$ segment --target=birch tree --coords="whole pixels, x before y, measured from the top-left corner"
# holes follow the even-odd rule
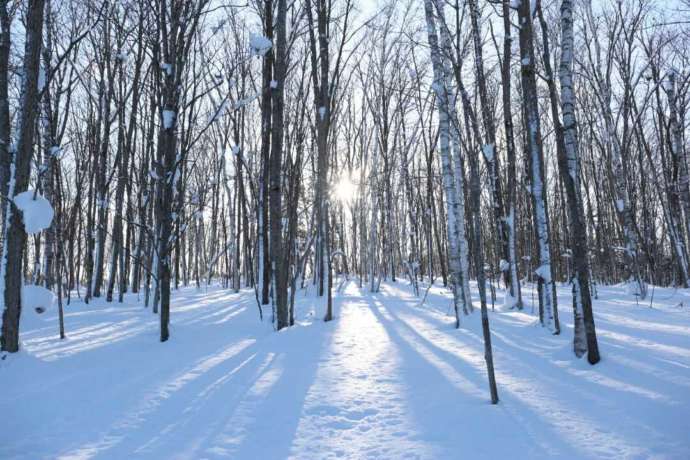
[[[545,172],[541,127],[538,104],[534,52],[532,15],[530,2],[522,0],[518,7],[520,58],[521,68],[521,82],[523,101],[523,116],[530,182],[534,228],[538,246],[539,265],[537,269],[540,315],[541,323],[556,335],[560,332],[557,307],[552,274],[549,219],[546,197]]]
[[[560,22],[561,30],[561,52],[559,74],[561,93],[560,101],[563,118],[563,135],[565,151],[559,155],[558,161],[561,177],[565,185],[567,194],[570,226],[572,230],[572,246],[574,270],[573,279],[573,293],[574,353],[579,357],[587,351],[589,364],[596,364],[600,359],[593,315],[589,273],[587,234],[584,216],[584,209],[581,194],[581,171],[578,151],[579,147],[577,136],[577,122],[575,114],[575,95],[573,85],[574,34],[573,29],[573,0],[562,0]]]
[[[432,88],[436,96],[439,118],[439,151],[441,156],[443,181],[447,210],[447,219],[446,223],[448,239],[448,249],[450,262],[451,284],[453,295],[456,320],[456,327],[459,327],[461,310],[465,308],[460,270],[461,269],[457,227],[465,223],[458,219],[459,205],[457,198],[457,190],[451,161],[450,146],[450,103],[442,55],[440,50],[432,0],[425,0],[425,14],[427,26],[427,32],[430,49],[433,72],[433,81]]]

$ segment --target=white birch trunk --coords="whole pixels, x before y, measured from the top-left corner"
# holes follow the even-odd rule
[[[374,154],[369,179],[371,196],[370,200],[371,206],[371,212],[368,247],[368,262],[369,288],[370,292],[377,292],[376,276],[377,268],[378,212],[378,184],[376,174],[378,170],[379,142],[379,121],[375,119],[375,133],[373,138],[374,146]]]
[[[432,87],[436,95],[439,114],[439,147],[441,155],[443,183],[447,207],[447,226],[449,257],[449,268],[451,285],[453,289],[453,298],[456,317],[456,327],[459,327],[460,319],[460,308],[466,309],[465,299],[463,295],[460,254],[458,246],[458,226],[463,224],[457,221],[458,205],[456,185],[454,181],[450,150],[450,116],[448,91],[443,62],[440,51],[433,12],[432,0],[425,0],[425,12],[428,38],[431,51],[431,58],[434,77]]]
[[[589,273],[586,250],[586,230],[583,224],[584,216],[580,191],[580,185],[578,151],[575,112],[575,98],[573,87],[572,67],[574,48],[572,0],[563,0],[561,7],[561,57],[559,71],[559,75],[561,90],[561,107],[563,119],[563,136],[567,166],[567,172],[571,183],[566,185],[573,186],[577,203],[569,203],[570,213],[570,221],[573,228],[573,251],[575,272],[573,278],[573,309],[574,337],[573,342],[574,352],[579,358],[587,351],[583,305],[583,296],[591,309],[591,298],[589,290]]]
[[[442,13],[444,4],[441,0],[434,0],[436,9],[440,17],[441,47],[443,59],[442,66],[444,77],[444,88],[446,92],[450,134],[453,150],[452,162],[455,179],[456,199],[457,204],[454,208],[456,227],[456,238],[459,257],[459,263],[458,272],[460,279],[461,292],[463,303],[463,313],[473,312],[473,307],[469,282],[469,254],[467,238],[465,228],[465,209],[464,204],[466,200],[464,193],[464,176],[460,132],[456,107],[457,95],[453,85],[453,76],[449,61],[450,54],[452,50],[450,33]]]

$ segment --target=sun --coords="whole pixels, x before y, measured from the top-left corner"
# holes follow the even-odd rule
[[[333,190],[335,199],[343,204],[347,204],[351,203],[354,199],[357,192],[357,186],[352,180],[350,175],[346,173],[343,173],[335,185]]]

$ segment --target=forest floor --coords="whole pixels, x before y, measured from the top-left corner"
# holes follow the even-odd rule
[[[405,282],[383,283],[380,292],[372,295],[349,280],[335,296],[335,321],[323,324],[323,301],[314,299],[312,287],[297,298],[297,326],[275,334],[268,320],[261,323],[252,289],[235,293],[218,287],[181,289],[173,295],[171,340],[159,344],[157,318],[131,293],[123,305],[98,299],[87,305],[77,301],[66,308],[67,340],[58,340],[56,312],[23,314],[22,352],[0,361],[0,459],[176,458],[195,459],[235,458],[240,459],[371,459],[588,458],[690,458],[690,291],[655,288],[653,303],[636,304],[622,286],[600,287],[594,310],[602,360],[596,367],[571,355],[572,321],[569,287],[558,287],[562,335],[553,336],[540,326],[532,306],[532,287],[524,287],[525,311],[502,311],[503,292],[499,290],[496,310],[490,314],[500,404],[490,406],[478,310],[455,329],[449,293],[438,285],[431,288],[423,306]]]

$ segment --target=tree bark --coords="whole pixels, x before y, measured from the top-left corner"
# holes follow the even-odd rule
[[[42,41],[44,0],[29,0],[27,6],[23,74],[19,111],[17,115],[16,142],[13,154],[7,198],[15,196],[27,190],[29,180],[36,118],[38,111],[39,93],[38,82]],[[21,311],[21,292],[23,284],[22,273],[24,248],[27,238],[22,219],[21,211],[15,206],[12,199],[8,199],[6,207],[6,226],[5,249],[2,261],[2,274],[4,278],[0,287],[5,307],[3,312],[2,333],[0,344],[3,351],[14,352],[19,351],[19,326]]]
[[[566,190],[572,238],[572,247],[574,271],[573,280],[574,336],[573,346],[575,354],[579,357],[587,351],[589,364],[596,364],[600,359],[593,315],[590,288],[590,271],[587,250],[587,236],[583,202],[581,195],[580,178],[581,174],[577,133],[577,121],[575,115],[575,94],[573,88],[572,68],[574,56],[573,17],[573,0],[563,0],[561,6],[561,56],[559,74],[561,93],[561,108],[563,115],[563,131],[564,151],[559,155],[558,162],[560,171]]]
[[[523,115],[526,131],[525,135],[527,146],[527,150],[533,218],[539,253],[539,267],[537,268],[539,301],[542,323],[555,334],[559,334],[560,330],[557,313],[557,306],[553,292],[554,286],[551,261],[550,234],[548,211],[546,197],[545,171],[541,129],[538,109],[537,88],[536,84],[531,3],[527,1],[521,1],[518,9],[520,53],[521,59],[521,80],[523,96]]]

